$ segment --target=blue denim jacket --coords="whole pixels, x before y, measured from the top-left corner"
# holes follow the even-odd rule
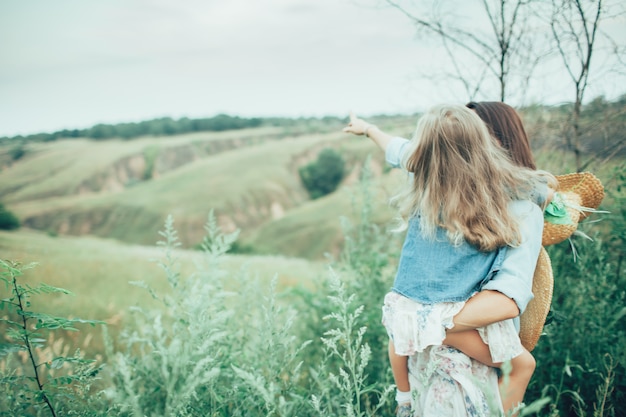
[[[518,247],[506,247],[490,253],[481,252],[465,242],[456,247],[449,242],[443,229],[437,230],[435,241],[425,240],[421,233],[418,218],[410,219],[395,281],[392,290],[416,301],[427,304],[451,301],[465,301],[475,292],[484,289],[499,291],[515,301],[522,313],[533,296],[532,291],[532,280],[541,245],[541,240],[543,229],[543,214],[538,205],[528,201],[514,201],[508,208],[519,222],[522,241]],[[386,161],[395,167],[399,166],[409,140],[401,138],[393,138],[386,148]],[[545,199],[545,193],[539,191],[537,200]]]
[[[428,304],[443,302],[465,301],[499,270],[506,252],[507,247],[491,252],[481,252],[467,242],[463,242],[457,246],[452,245],[446,235],[446,231],[442,228],[436,229],[436,238],[432,240],[423,236],[420,229],[420,217],[413,217],[409,222],[396,276],[392,290],[421,303]]]

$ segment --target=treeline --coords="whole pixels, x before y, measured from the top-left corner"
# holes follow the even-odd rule
[[[305,121],[313,120],[327,122],[332,120],[336,121],[339,119],[332,117],[325,117],[321,119],[257,118],[245,118],[223,114],[219,114],[213,117],[207,118],[191,119],[186,117],[176,120],[169,117],[165,117],[134,123],[104,124],[98,124],[86,129],[66,129],[50,133],[39,133],[25,136],[1,137],[0,142],[48,142],[63,138],[88,138],[96,140],[104,140],[114,138],[131,139],[143,136],[168,136],[194,132],[211,131],[222,131],[258,127],[263,125],[274,126],[288,126]]]
[[[541,106],[532,106],[522,110],[526,116],[527,128],[533,131],[532,121],[536,131],[533,136],[534,145],[546,144],[573,152],[576,150],[582,154],[590,157],[579,166],[580,170],[586,169],[591,162],[616,156],[626,156],[626,94],[614,100],[608,100],[601,96],[595,98],[582,107],[580,116],[577,122],[578,135],[580,143],[575,147],[573,143],[574,128],[571,116],[573,104],[569,103],[551,107]],[[538,113],[543,115],[538,117]]]

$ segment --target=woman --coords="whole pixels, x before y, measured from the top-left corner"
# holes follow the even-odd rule
[[[449,330],[450,335],[444,342],[491,366],[497,365],[480,345],[485,346],[475,331],[467,331],[484,325],[517,316],[532,296],[529,285],[517,280],[520,265],[534,264],[540,243],[541,229],[534,233],[539,236],[530,252],[518,249],[510,251],[499,278],[491,283],[492,290],[481,291],[454,319],[456,326]],[[447,363],[455,366],[448,368],[437,366],[438,375],[446,374],[447,378],[427,378],[427,385],[418,380],[410,384],[421,388],[412,390],[424,397],[423,392],[438,393],[441,401],[423,401],[416,405],[416,410],[428,415],[428,407],[434,406],[433,412],[448,415],[457,415],[461,410],[480,409],[489,414],[490,409],[498,406],[497,394],[490,401],[484,396],[485,388],[476,389],[478,385],[493,385],[495,375],[490,369],[475,363],[458,351],[445,346],[432,346],[411,357],[411,366],[422,376],[429,375],[428,368],[433,369],[432,363]],[[344,130],[351,133],[367,135],[386,152],[388,161],[396,167],[409,142],[403,139],[391,137],[372,125],[353,117],[349,126]],[[505,411],[511,410],[520,402],[534,367],[534,360],[526,350],[513,360],[513,371],[510,375],[509,389],[502,394]],[[517,142],[528,142],[517,113],[507,114],[510,108],[502,103],[497,103],[490,109],[505,110],[493,114],[487,111],[490,116],[502,116],[500,121],[497,117],[490,118],[493,124],[491,134],[514,131],[513,126],[521,131],[516,133]],[[410,398],[406,362],[390,350],[390,357],[399,392],[397,397],[399,404],[398,415],[409,415],[409,408],[406,404]],[[519,153],[523,161],[532,160],[529,147],[520,146],[514,152]],[[520,275],[532,280],[533,267]],[[475,103],[470,103],[469,108],[483,107]],[[468,383],[467,375],[472,375],[473,383]],[[507,265],[517,268],[511,271],[507,271]],[[465,378],[462,372],[458,374],[459,369],[465,369]],[[461,389],[456,395],[451,395],[453,391]],[[504,142],[510,146],[513,141]],[[496,304],[501,307],[494,310]]]

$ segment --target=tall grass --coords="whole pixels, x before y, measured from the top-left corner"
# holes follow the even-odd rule
[[[157,263],[166,281],[164,287],[138,281],[132,283],[155,302],[131,308],[132,318],[120,336],[109,335],[101,384],[90,387],[90,396],[73,396],[75,407],[68,415],[149,416],[393,416],[392,379],[386,352],[387,337],[380,322],[382,298],[392,283],[400,241],[372,221],[372,195],[367,169],[355,199],[358,222],[343,221],[345,241],[339,257],[329,259],[329,273],[314,278],[315,285],[300,285],[293,288],[279,288],[276,277],[268,283],[248,264],[235,270],[225,267],[227,249],[235,242],[236,234],[221,231],[212,212],[206,223],[201,257],[182,258],[172,216],[168,218],[161,234],[161,252]],[[622,259],[626,222],[623,193],[612,197],[619,205],[608,207],[613,234],[607,239],[594,224],[580,226],[595,240],[575,239],[578,256],[574,263],[570,246],[566,243],[550,247],[556,283],[551,320],[533,353],[538,364],[525,400],[529,405],[520,415],[613,417],[623,415],[626,389],[626,340],[625,277]],[[615,172],[620,184],[626,185],[623,171]],[[11,364],[5,361],[4,368],[9,373]]]
[[[551,416],[623,416],[626,399],[626,272],[623,260],[624,256],[626,221],[626,199],[621,191],[626,184],[626,172],[623,166],[616,169],[610,183],[617,183],[616,187],[608,190],[609,196],[616,203],[606,207],[611,213],[601,217],[611,231],[610,236],[599,234],[602,223],[592,224],[587,220],[579,226],[593,241],[577,236],[572,239],[572,246],[568,242],[548,247],[553,266],[555,284],[550,323],[545,326],[545,332],[533,353],[537,360],[537,368],[529,389],[528,396],[538,396],[542,392],[551,396],[554,401],[549,407]]]

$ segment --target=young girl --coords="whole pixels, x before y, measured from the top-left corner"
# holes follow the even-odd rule
[[[431,345],[445,343],[490,366],[498,366],[505,360],[512,359],[513,370],[502,398],[505,410],[512,410],[521,400],[534,369],[534,359],[521,345],[514,325],[510,320],[492,325],[482,330],[480,335],[474,330],[446,334],[446,328],[454,326],[453,317],[461,310],[465,301],[498,271],[498,284],[490,291],[481,291],[503,308],[492,314],[494,319],[483,324],[517,316],[531,298],[530,283],[541,243],[542,215],[537,206],[527,201],[542,182],[539,173],[515,167],[493,142],[484,124],[471,110],[457,106],[435,107],[422,118],[412,143],[385,134],[374,126],[352,116],[350,125],[344,131],[370,136],[386,153],[388,161],[397,166],[400,156],[404,155],[403,166],[414,175],[412,187],[397,198],[408,232],[393,289],[385,298],[384,321],[390,335],[390,358],[398,391],[398,415],[410,415],[410,396],[407,371],[406,357]],[[511,307],[513,297],[517,305]],[[482,340],[489,340],[489,347]]]

